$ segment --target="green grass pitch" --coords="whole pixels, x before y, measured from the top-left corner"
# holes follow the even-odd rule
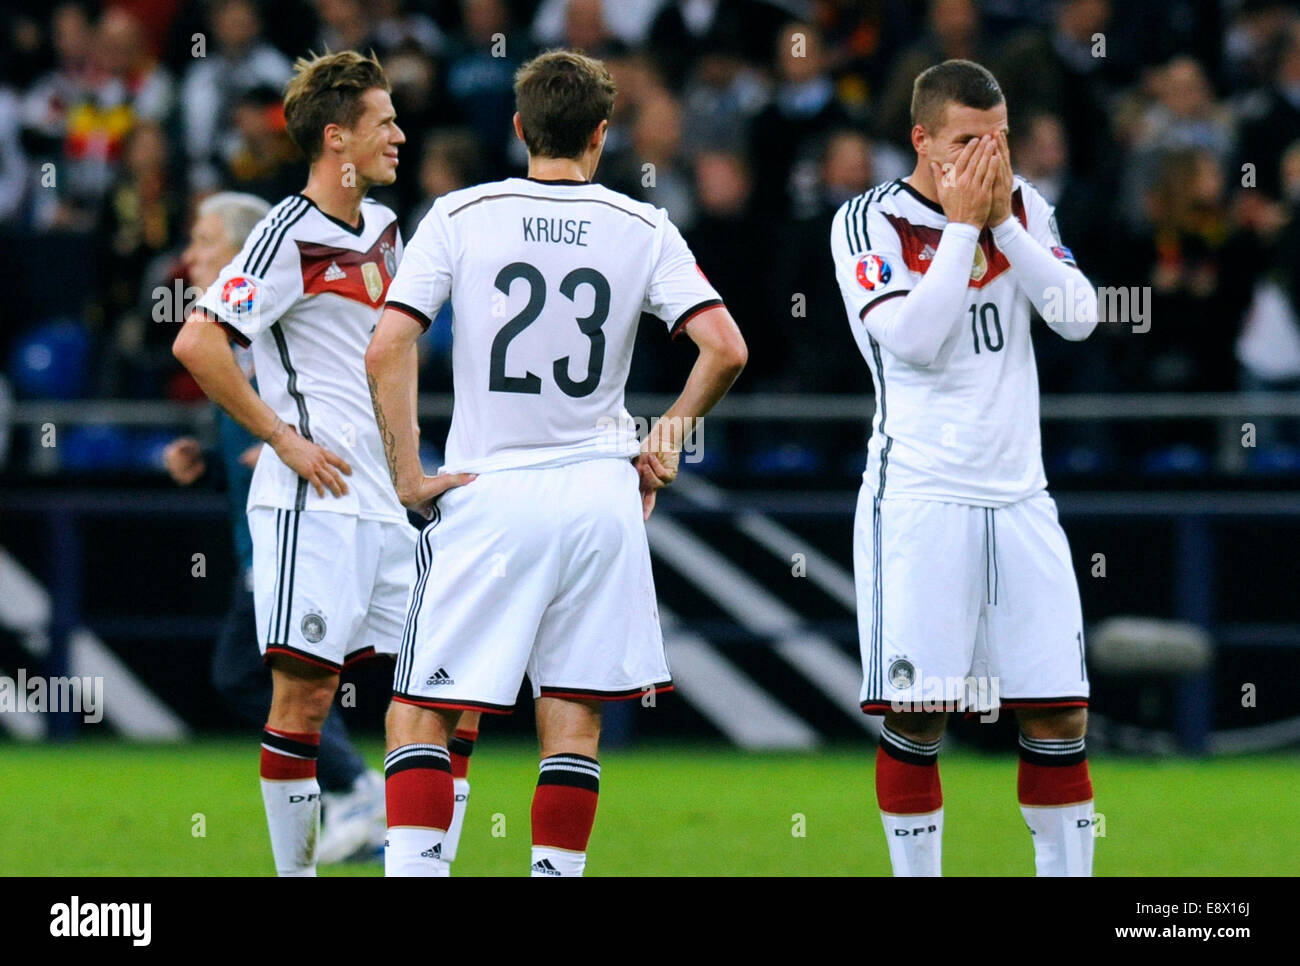
[[[665,744],[603,754],[602,794],[587,867],[589,875],[886,875],[890,869],[873,794],[873,750],[842,745],[807,755],[742,753],[715,746]],[[221,739],[164,747],[90,740],[64,745],[0,745],[0,875],[266,875],[272,870],[258,784],[256,741]],[[1300,871],[1300,839],[1294,833],[1300,813],[1295,794],[1300,756],[1278,754],[1206,761],[1098,757],[1091,764],[1106,835],[1097,842],[1096,874],[1113,876],[1202,875],[1293,875]],[[1015,802],[1016,758],[952,752],[941,761],[946,813],[944,872],[951,875],[1030,875],[1032,846]],[[537,766],[531,746],[482,741],[473,759],[469,815],[454,875],[526,875],[529,851],[529,807]],[[380,862],[325,868],[324,874],[381,874]],[[382,755],[376,742],[363,746],[372,763]]]

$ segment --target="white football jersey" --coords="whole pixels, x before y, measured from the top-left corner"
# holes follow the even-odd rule
[[[879,186],[843,204],[832,222],[831,244],[838,280],[853,334],[872,374],[877,400],[864,480],[875,488],[877,498],[929,499],[992,507],[1011,504],[1047,487],[1041,456],[1038,379],[1030,334],[1032,306],[987,227],[980,234],[965,296],[951,311],[965,316],[930,368],[909,364],[881,347],[862,320],[882,301],[906,295],[924,276],[948,221],[941,208],[900,179]],[[1012,211],[1033,238],[1071,266],[1074,256],[1058,240],[1053,210],[1029,183],[1016,176]]]
[[[556,465],[600,457],[629,458],[638,452],[637,435],[624,406],[624,391],[640,315],[647,311],[665,322],[675,337],[697,313],[721,304],[718,294],[699,270],[686,243],[663,211],[593,183],[512,178],[456,191],[438,199],[415,231],[388,295],[388,306],[411,315],[426,328],[448,297],[452,303],[454,410],[446,447],[445,472],[475,472]]]
[[[262,450],[253,477],[247,506],[338,512],[383,520],[406,521],[391,481],[369,394],[364,357],[403,249],[395,214],[382,204],[367,199],[361,206],[361,222],[356,229],[324,213],[309,199],[297,193],[278,203],[249,235],[242,250],[195,305],[222,326],[237,343],[251,347],[259,394],[286,423],[295,426],[303,436],[340,455],[352,468],[346,496],[317,496],[314,488],[281,461],[269,446]]]

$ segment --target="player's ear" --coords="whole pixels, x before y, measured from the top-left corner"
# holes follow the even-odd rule
[[[924,127],[919,124],[915,124],[911,131],[911,143],[918,155],[927,155],[929,138]]]
[[[513,126],[518,140],[523,141],[525,140],[519,113],[517,111],[513,116]]]
[[[331,150],[342,150],[345,143],[344,130],[341,125],[331,122],[325,126],[323,133],[323,143],[326,149]]]
[[[607,134],[608,124],[608,120],[602,120],[594,131],[591,139],[589,143],[589,149],[593,149],[602,148]]]

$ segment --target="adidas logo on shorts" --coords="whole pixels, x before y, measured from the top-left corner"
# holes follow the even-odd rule
[[[445,685],[451,685],[455,683],[453,678],[449,675],[445,668],[440,667],[435,673],[426,680],[425,687]]]
[[[420,853],[420,857],[430,859],[441,860],[441,843],[437,843],[430,848]]]
[[[535,863],[531,867],[533,872],[553,876],[561,876],[561,872],[555,868],[549,859],[542,859]]]

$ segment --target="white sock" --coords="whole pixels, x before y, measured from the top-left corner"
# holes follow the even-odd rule
[[[320,821],[320,790],[316,777],[303,779],[285,780],[261,780],[261,786],[276,869],[279,876],[312,877],[316,875],[316,853]]]
[[[1094,844],[1093,816],[1094,806],[1092,801],[1062,806],[1021,806],[1021,812],[1033,836],[1036,876],[1087,877],[1092,875]]]
[[[557,877],[583,877],[586,860],[586,852],[575,852],[543,846],[533,846],[531,854],[531,868],[530,877],[552,878]]]
[[[934,812],[922,814],[894,814],[882,812],[881,816],[887,840],[894,877],[938,877],[942,875],[941,866],[943,822],[944,812],[941,808]]]
[[[389,827],[385,846],[385,877],[449,877],[450,865],[441,857],[445,832],[435,829],[403,827]]]
[[[452,820],[443,840],[442,857],[445,862],[450,863],[455,860],[464,822],[470,790],[470,784],[467,778],[458,778],[453,780],[454,796],[454,807]]]

